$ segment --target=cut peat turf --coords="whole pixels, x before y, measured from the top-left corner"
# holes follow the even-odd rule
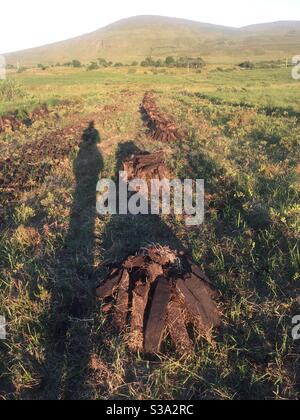
[[[188,332],[187,325],[193,325],[197,335],[201,335],[211,342],[213,328],[219,326],[221,322],[221,315],[215,302],[216,294],[212,289],[208,280],[204,273],[185,255],[169,248],[157,245],[149,248],[143,248],[135,255],[130,257],[112,269],[110,273],[97,289],[97,297],[103,301],[103,313],[111,312],[113,323],[117,330],[125,333],[125,338],[131,350],[136,351],[142,351],[147,354],[156,354],[160,352],[165,337],[170,336],[179,354],[187,354],[193,352],[193,342]]]
[[[155,99],[153,92],[146,92],[141,107],[141,112],[148,126],[150,136],[155,140],[163,142],[169,142],[177,140],[182,140],[184,136],[180,131],[173,119],[161,111],[157,105]]]
[[[169,179],[170,175],[168,170],[166,166],[165,157],[163,151],[157,151],[159,152],[150,153],[136,154],[125,160],[123,166],[123,170],[127,175],[127,181],[129,182],[135,179],[139,179],[143,180],[147,182],[149,188],[151,188],[151,180],[157,180],[161,181],[164,179]]]

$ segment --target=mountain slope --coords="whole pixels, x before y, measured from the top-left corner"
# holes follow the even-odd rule
[[[102,57],[114,61],[122,61],[129,64],[132,60],[140,60],[150,54],[157,58],[172,54],[176,56],[185,55],[193,55],[202,56],[208,61],[223,62],[232,62],[243,58],[260,59],[277,59],[298,54],[300,50],[300,21],[284,22],[278,22],[260,25],[254,25],[239,29],[196,22],[182,19],[154,16],[139,16],[120,21],[94,32],[75,38],[57,43],[6,55],[8,63],[14,64],[18,62],[22,65],[50,64],[61,63],[76,59],[86,62]]]

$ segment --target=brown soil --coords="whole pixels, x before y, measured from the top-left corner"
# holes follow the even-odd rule
[[[37,141],[31,142],[23,145],[18,149],[16,149],[13,155],[9,157],[0,157],[0,207],[5,206],[16,200],[21,193],[31,189],[35,186],[40,184],[56,164],[69,156],[76,146],[79,146],[82,139],[81,136],[86,125],[86,122],[63,129],[58,129],[51,132],[46,136]]]

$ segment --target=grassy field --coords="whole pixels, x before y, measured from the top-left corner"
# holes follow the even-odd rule
[[[64,69],[34,70],[8,76],[19,85],[11,99],[1,97],[0,116],[15,110],[29,111],[47,102],[50,113],[29,127],[0,134],[0,185],[9,178],[7,195],[1,191],[0,202],[1,233],[0,240],[0,315],[5,315],[8,323],[7,340],[0,342],[0,399],[300,399],[299,341],[292,341],[292,317],[300,313],[299,302],[299,218],[300,214],[299,195],[300,83],[292,79],[290,69],[272,69],[244,71],[225,66],[222,70],[209,66],[201,73],[173,69],[161,70],[122,68],[91,72]],[[208,275],[220,294],[220,306],[223,312],[223,325],[214,332],[214,342],[210,344],[200,338],[195,342],[195,353],[185,358],[178,357],[170,343],[166,344],[163,354],[151,359],[128,351],[121,336],[114,331],[95,298],[95,287],[102,275],[104,262],[119,259],[150,242],[166,242],[176,247],[183,246]],[[95,215],[95,188],[98,177],[114,177],[124,157],[136,150],[163,150],[168,157],[168,164],[173,175],[182,178],[204,178],[206,183],[206,220],[203,226],[188,229],[181,220],[169,216],[158,219],[146,216],[128,217],[116,216],[100,218]],[[154,90],[160,107],[174,118],[187,135],[183,141],[167,145],[155,142],[148,137],[139,109],[145,90]],[[94,121],[101,139],[99,146],[92,151],[84,151],[80,146],[81,138],[90,121]],[[71,151],[57,156],[56,145]]]

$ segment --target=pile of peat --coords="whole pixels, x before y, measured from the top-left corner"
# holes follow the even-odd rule
[[[161,111],[157,105],[155,99],[153,92],[146,92],[141,106],[141,112],[147,124],[149,131],[150,136],[155,140],[163,142],[168,142],[178,140],[182,140],[183,136],[176,124],[172,119]]]
[[[133,155],[125,160],[123,164],[123,171],[127,172],[128,181],[135,179],[141,179],[149,182],[154,179],[158,179],[161,180],[165,178],[169,178],[169,172],[166,166],[165,157],[163,151],[157,151],[159,152],[138,154]]]
[[[220,326],[220,313],[214,300],[217,295],[211,288],[209,280],[201,270],[183,253],[172,250],[168,247],[154,245],[148,248],[143,248],[136,254],[111,269],[109,274],[97,289],[97,295],[103,302],[102,309],[104,313],[111,313],[114,325],[118,331],[127,331],[127,340],[129,348],[135,351],[142,351],[148,354],[159,353],[163,342],[167,336],[171,337],[178,353],[183,354],[191,353],[193,349],[193,343],[187,327],[192,325],[195,336],[200,335],[211,341],[213,327]]]

